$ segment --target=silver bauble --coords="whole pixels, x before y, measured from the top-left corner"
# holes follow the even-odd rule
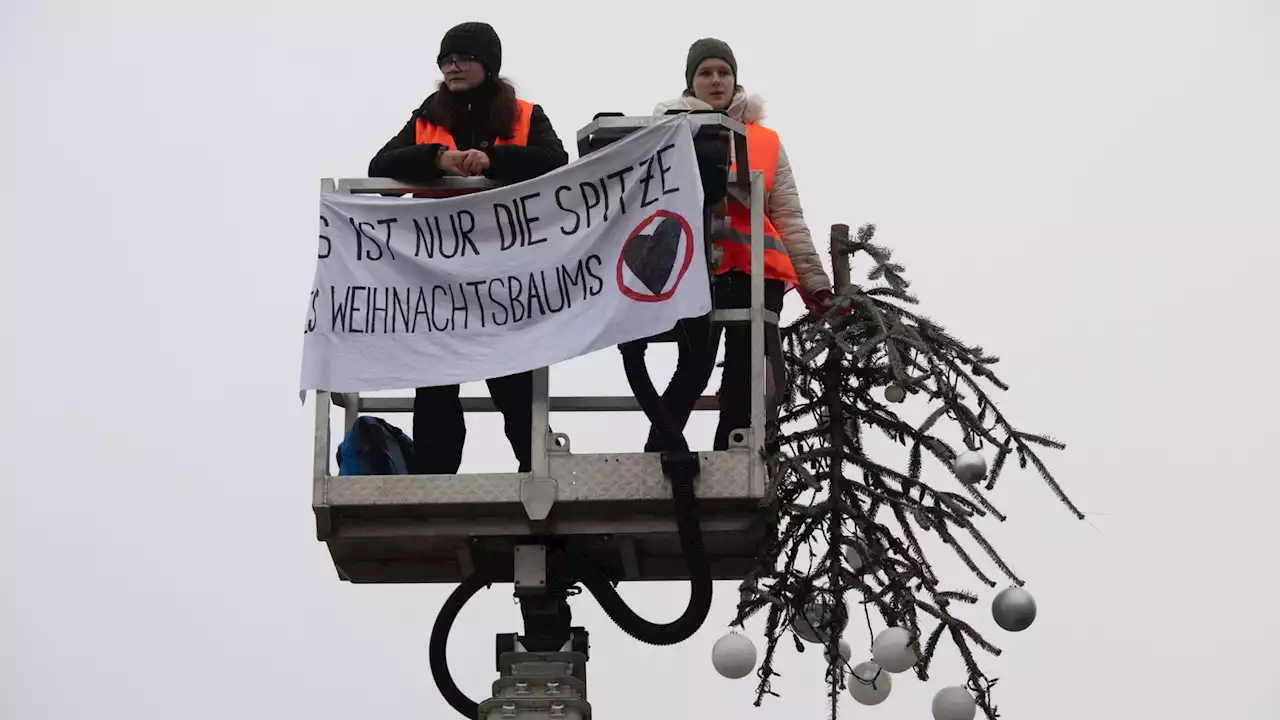
[[[898,385],[894,384],[886,387],[884,393],[886,400],[893,403],[900,403],[904,402],[906,395],[905,389]]]
[[[838,646],[840,657],[839,664],[846,665],[851,661],[851,656],[852,652],[850,643],[843,639],[838,640]],[[830,663],[832,659],[829,650],[824,650],[824,656]]]
[[[806,605],[803,615],[797,614],[793,616],[791,624],[792,629],[802,640],[812,643],[825,643],[826,632],[833,630],[837,636],[841,634],[847,621],[847,614],[839,627],[833,627],[834,614],[830,605],[830,600],[824,596],[817,599],[812,600]]]
[[[911,642],[910,634],[905,628],[897,627],[889,627],[879,633],[874,639],[872,645],[872,656],[875,663],[881,668],[890,673],[899,673],[907,671],[917,663],[918,657]]]
[[[1012,632],[1019,632],[1026,629],[1034,622],[1037,612],[1036,602],[1030,593],[1021,587],[1013,586],[1001,591],[994,599],[992,603],[992,614],[995,621],[1002,629]]]
[[[953,466],[953,470],[956,476],[963,484],[975,484],[984,479],[987,473],[987,464],[985,458],[979,453],[975,451],[967,451],[960,454],[956,459]]]
[[[972,696],[965,688],[958,686],[951,686],[940,689],[935,695],[931,705],[932,714],[935,720],[974,720],[976,713],[976,703]]]
[[[747,676],[754,668],[757,656],[754,643],[744,635],[732,632],[720,638],[714,645],[712,649],[712,661],[715,668],[722,676],[732,679],[737,679]]]
[[[891,675],[883,671],[875,662],[862,662],[853,668],[851,675],[846,684],[852,697],[861,704],[871,706],[881,703],[890,693],[892,684]]]

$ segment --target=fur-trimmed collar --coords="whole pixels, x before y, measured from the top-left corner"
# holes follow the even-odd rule
[[[765,116],[764,106],[766,101],[759,95],[747,93],[743,88],[739,87],[736,91],[728,109],[725,111],[727,115],[743,123],[750,124],[761,122]],[[655,114],[661,115],[672,109],[687,110],[708,110],[712,109],[710,105],[694,97],[687,89],[680,97],[660,103],[655,110]]]

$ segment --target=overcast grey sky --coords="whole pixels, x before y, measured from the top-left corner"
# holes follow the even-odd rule
[[[685,48],[694,38],[716,34],[736,48],[742,84],[769,99],[769,121],[787,143],[812,228],[876,222],[935,320],[1004,357],[1005,409],[1021,424],[1069,442],[1052,466],[1090,522],[1075,522],[1030,471],[1007,476],[993,498],[1012,520],[989,533],[1040,600],[1038,623],[1022,635],[992,634],[1006,655],[984,661],[1005,718],[1047,720],[1090,718],[1279,718],[1280,581],[1275,574],[1277,339],[1275,276],[1280,267],[1280,9],[1274,1],[1107,0],[816,4],[796,1],[731,13],[724,4],[326,2],[111,3],[7,1],[0,12],[0,198],[6,331],[0,464],[0,717],[18,720],[331,720],[452,717],[430,680],[425,644],[447,587],[355,587],[340,583],[314,531],[310,504],[310,409],[297,403],[302,320],[313,271],[318,177],[356,176],[435,84],[439,35],[459,20],[490,20],[505,43],[504,71],[547,113],[566,142],[601,109],[640,114],[681,90]],[[752,709],[753,681],[724,681],[710,667],[710,647],[730,620],[736,593],[723,585],[705,629],[678,648],[650,648],[626,638],[586,595],[575,601],[575,618],[592,630],[591,699],[597,718],[820,717],[825,704],[820,654],[782,650],[775,697]],[[492,681],[492,634],[517,629],[518,609],[500,588],[467,606],[450,646],[455,678],[475,698]],[[864,710],[846,698],[846,717],[927,718],[933,690],[962,680],[955,652],[941,651],[931,684],[900,676],[884,705]],[[617,355],[610,350],[553,369],[553,392],[625,393]],[[639,419],[555,418],[581,451],[640,450]],[[472,418],[464,469],[506,471],[513,462],[494,418]],[[684,608],[686,586],[625,586],[622,593],[643,615],[666,622]],[[709,447],[713,417],[698,417],[692,437]],[[988,594],[968,615],[990,630]]]

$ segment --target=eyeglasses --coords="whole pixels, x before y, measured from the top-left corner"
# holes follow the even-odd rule
[[[475,58],[472,56],[462,56],[452,55],[439,59],[438,63],[438,67],[443,71],[451,65],[455,66],[459,70],[463,71],[468,70]]]

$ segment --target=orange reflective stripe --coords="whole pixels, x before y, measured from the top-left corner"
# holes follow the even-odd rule
[[[763,172],[765,184],[765,193],[771,192],[775,181],[777,164],[781,146],[780,138],[776,132],[768,128],[755,124],[747,124],[747,149],[751,170],[759,170]],[[736,170],[736,157],[730,168],[731,176]]]
[[[716,243],[722,250],[722,261],[718,274],[733,269],[737,269],[747,273],[751,273],[750,254],[751,231],[749,211],[739,203],[729,202],[727,210],[727,218],[729,222],[729,230],[725,236],[717,238]],[[797,283],[797,276],[785,245],[782,241],[779,233],[766,216],[764,220],[764,255],[765,277]]]
[[[512,137],[508,139],[497,138],[494,146],[501,145],[526,146],[529,138],[533,104],[523,100],[517,99],[517,112],[512,128]],[[455,151],[458,149],[454,138],[448,130],[440,126],[428,122],[420,117],[416,120],[415,140],[416,144],[438,144]],[[414,193],[413,197],[425,197],[419,193]]]
[[[721,251],[721,262],[716,274],[737,270],[750,274],[751,270],[750,247],[751,240],[749,211],[742,204],[732,203],[727,207],[728,231],[715,240]],[[777,230],[766,216],[764,220],[763,242],[764,250],[764,274],[766,278],[780,280],[798,285],[798,278],[785,246]]]
[[[715,272],[721,274],[735,270],[750,274],[750,245],[743,243],[726,243],[718,245],[722,252],[720,264]],[[798,278],[787,254],[766,250],[764,257],[764,274],[766,279],[777,280],[794,285],[798,285]]]
[[[523,146],[527,145],[529,136],[533,104],[526,101],[517,99],[517,112],[512,128],[512,136],[509,140],[500,138],[495,141],[494,145],[506,145]],[[416,120],[415,144],[440,144],[451,150],[458,150],[454,137],[448,130],[440,126],[431,123],[420,117]]]
[[[763,245],[766,252],[773,251],[787,254],[787,249],[772,227],[766,220],[765,230],[763,240]],[[729,229],[725,235],[717,238],[717,242],[739,244],[750,247],[751,237],[749,232],[742,232],[731,225]]]
[[[740,203],[730,202],[727,208],[726,217],[728,221],[728,231],[716,240],[719,244],[726,245],[731,244],[746,247],[749,254],[751,238],[750,211]],[[770,253],[780,254],[784,257],[789,258],[789,254],[778,232],[766,215],[763,219],[763,243],[767,261]],[[741,269],[749,272],[749,266],[745,266]]]
[[[513,127],[512,139],[508,140],[498,139],[494,144],[501,145],[527,146],[529,137],[533,104],[526,101],[517,99],[517,112]]]
[[[419,117],[416,123],[416,144],[440,144],[451,150],[458,150],[455,141],[451,133],[443,127],[432,124]]]
[[[750,274],[751,270],[750,253],[751,229],[749,208],[729,198],[726,212],[730,231],[723,237],[717,238],[716,245],[721,249],[721,261],[716,274],[737,270]],[[781,144],[776,131],[754,124],[747,124],[747,152],[751,170],[762,171],[766,195],[773,190]],[[764,274],[766,278],[778,280],[798,285],[798,278],[780,234],[766,214],[764,218]],[[736,160],[731,166],[736,169]]]

